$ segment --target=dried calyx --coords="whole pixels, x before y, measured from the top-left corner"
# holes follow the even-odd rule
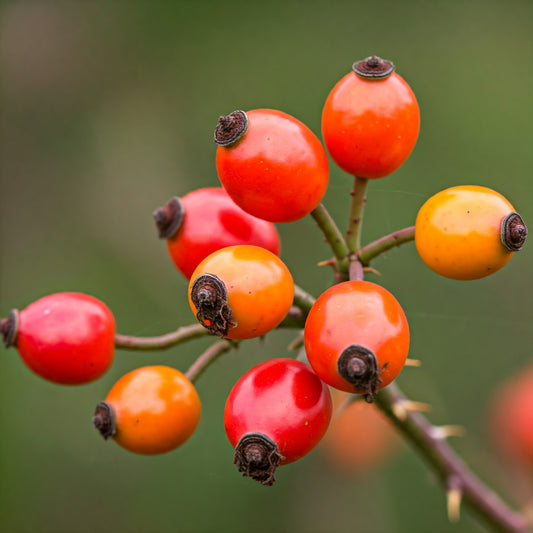
[[[164,205],[153,212],[153,216],[157,227],[159,238],[164,239],[172,238],[178,231],[182,223],[184,215],[184,210],[183,205],[179,197],[173,197]]]
[[[352,69],[356,74],[363,78],[370,79],[382,79],[387,77],[394,72],[395,68],[394,64],[391,61],[385,60],[377,56],[373,55],[353,64]]]
[[[338,371],[340,376],[353,385],[355,391],[364,395],[367,402],[372,402],[376,393],[378,387],[382,382],[380,378],[380,370],[375,355],[371,350],[359,345],[350,345],[341,354],[337,362]]]
[[[506,248],[511,251],[520,251],[525,243],[527,235],[527,228],[523,220],[519,214],[515,212],[508,214],[502,221],[501,228],[501,241]]]
[[[266,435],[259,433],[250,433],[243,436],[239,441],[236,447],[234,457],[234,463],[242,474],[246,477],[250,477],[263,485],[270,486],[275,482],[275,471],[280,464],[283,458],[276,444]]]
[[[245,112],[241,110],[237,110],[227,115],[220,117],[214,133],[214,141],[220,146],[228,146],[239,140],[245,133],[248,127],[248,118]]]
[[[0,335],[2,336],[5,347],[8,348],[14,344],[15,342],[18,329],[19,318],[19,314],[18,310],[14,309],[10,311],[8,318],[0,319]]]
[[[223,282],[216,276],[212,274],[201,274],[194,282],[191,288],[191,299],[197,311],[196,318],[213,335],[221,337],[226,337],[230,328],[234,326],[232,311],[228,304],[227,291]]]
[[[106,440],[109,438],[114,436],[116,429],[113,412],[111,406],[107,402],[103,401],[97,405],[92,421],[94,426]]]

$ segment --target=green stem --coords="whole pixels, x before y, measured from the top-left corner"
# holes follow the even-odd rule
[[[346,239],[347,244],[350,251],[355,252],[361,247],[361,232],[364,209],[366,202],[366,196],[368,184],[368,179],[355,176],[354,181],[353,189],[350,193],[352,197]]]
[[[300,309],[306,316],[315,302],[315,298],[313,296],[306,292],[299,286],[295,285],[294,301],[294,305]]]
[[[221,340],[213,344],[202,353],[185,373],[185,376],[193,383],[202,375],[209,366],[223,354],[227,352],[238,344],[235,342],[225,340]]]
[[[191,340],[209,335],[209,331],[205,327],[200,324],[192,324],[194,325],[183,326],[172,332],[158,336],[146,337],[129,336],[120,334],[115,334],[115,348],[120,349],[134,351],[151,351],[164,350],[185,342]],[[295,293],[295,306],[291,308],[284,320],[279,324],[278,328],[296,329],[304,327],[306,317],[315,299],[297,286]]]
[[[359,281],[364,279],[364,272],[362,263],[358,260],[355,260],[350,262],[349,273],[349,280],[354,281],[354,280],[358,280]]]
[[[281,329],[300,329],[304,327],[308,311],[303,312],[300,307],[292,306],[287,315],[283,320],[277,327]]]
[[[335,222],[323,204],[321,203],[310,213],[323,233],[333,252],[336,258],[338,270],[342,272],[348,272],[348,258],[349,250],[344,237],[335,223]]]
[[[359,249],[357,255],[361,262],[366,265],[373,259],[379,255],[394,247],[414,240],[415,230],[415,226],[410,226],[397,231],[383,237]]]
[[[408,401],[401,391],[394,383],[379,391],[375,399],[375,403],[399,429],[435,471],[447,491],[453,490],[458,491],[466,503],[477,512],[495,531],[509,533],[525,533],[529,527],[527,520],[524,516],[511,509],[496,495],[485,486],[468,468],[454,452],[436,428],[421,413],[398,409]]]
[[[141,351],[164,350],[184,342],[207,335],[208,331],[201,324],[195,324],[186,326],[179,328],[173,332],[159,336],[149,337],[142,337],[128,336],[119,334],[115,334],[115,347],[120,349]]]

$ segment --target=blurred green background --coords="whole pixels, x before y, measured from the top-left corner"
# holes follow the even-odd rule
[[[422,119],[420,139],[410,159],[392,177],[371,182],[363,235],[366,242],[412,223],[425,198],[446,187],[461,184],[486,184],[507,196],[528,223],[533,221],[533,3],[526,1],[415,2],[312,1],[228,2],[3,2],[0,8],[1,127],[0,132],[0,317],[51,292],[70,290],[89,293],[105,301],[115,314],[121,334],[156,335],[193,321],[186,299],[186,283],[175,270],[155,232],[151,212],[167,200],[195,188],[217,185],[212,134],[219,115],[238,109],[272,107],[293,114],[320,135],[321,108],[329,91],[355,60],[374,54],[391,59],[418,96]],[[285,356],[292,333],[276,331],[261,342],[251,340],[215,364],[198,382],[204,413],[196,434],[181,449],[160,457],[139,457],[101,439],[89,422],[94,408],[120,376],[137,366],[154,363],[174,365],[184,371],[208,343],[201,339],[161,353],[139,354],[119,351],[111,371],[96,383],[70,388],[46,383],[26,369],[14,350],[1,349],[0,530],[7,532],[234,532],[238,531],[408,533],[483,531],[467,508],[459,525],[447,523],[444,494],[418,456],[405,445],[394,461],[364,476],[350,476],[331,469],[319,449],[297,463],[280,469],[276,486],[267,489],[239,476],[221,423],[225,398],[236,379],[251,366],[270,357]],[[423,361],[421,369],[406,369],[397,381],[410,398],[431,403],[434,424],[464,424],[468,437],[452,443],[476,472],[515,506],[522,500],[488,441],[486,408],[498,383],[532,362],[532,243],[490,279],[462,283],[438,277],[422,265],[412,244],[392,250],[374,263],[383,277],[368,276],[393,292],[403,305],[412,328],[412,356]],[[331,271],[315,265],[331,255],[312,219],[278,227],[283,241],[282,256],[300,286],[317,295],[331,284]],[[344,229],[352,179],[332,165],[330,186],[324,202]]]

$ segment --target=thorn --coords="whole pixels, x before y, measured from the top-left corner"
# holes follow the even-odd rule
[[[459,425],[445,425],[443,426],[433,426],[431,430],[431,434],[432,438],[436,439],[443,440],[450,437],[461,437],[465,435],[466,431],[464,427]]]
[[[456,477],[452,477],[448,484],[449,487],[446,494],[447,500],[447,511],[448,519],[451,523],[455,523],[459,521],[460,517],[460,510],[462,499],[463,492],[460,486],[460,480]]]
[[[422,364],[420,360],[417,359],[407,358],[405,362],[405,366],[414,367],[421,367]]]
[[[382,275],[379,271],[372,267],[367,266],[363,268],[363,272],[366,273],[370,273],[378,276],[382,276]]]
[[[335,261],[334,259],[330,259],[328,260],[324,260],[317,263],[317,266],[321,267],[324,266],[330,266],[334,267],[335,263]]]
[[[452,523],[458,522],[460,518],[460,509],[462,497],[462,491],[459,489],[450,489],[447,493],[447,508],[448,520]]]
[[[431,406],[429,404],[420,402],[416,402],[405,399],[397,401],[393,405],[393,412],[396,417],[401,421],[405,421],[405,420],[410,412],[415,412],[419,411],[423,412],[427,412],[431,410]]]

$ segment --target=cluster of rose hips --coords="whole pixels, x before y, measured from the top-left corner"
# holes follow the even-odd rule
[[[271,359],[250,369],[234,386],[226,402],[224,421],[227,436],[235,450],[234,461],[243,474],[271,486],[277,466],[300,459],[314,448],[326,433],[332,414],[331,388],[372,400],[380,389],[394,381],[404,367],[409,351],[409,324],[400,303],[381,285],[363,280],[363,273],[379,247],[379,241],[369,248],[360,246],[360,232],[367,180],[388,176],[405,162],[417,142],[420,122],[418,103],[409,85],[395,72],[392,63],[373,56],[359,62],[332,88],[322,111],[322,134],[325,147],[310,129],[294,117],[273,109],[238,110],[219,119],[215,132],[217,173],[223,188],[202,188],[172,199],[154,213],[160,238],[166,239],[169,254],[178,270],[189,280],[188,302],[204,333],[225,339],[224,349],[245,339],[260,337],[292,320],[303,327],[305,361],[284,357]],[[467,185],[448,188],[429,199],[419,211],[415,226],[401,233],[402,240],[414,240],[420,257],[434,272],[453,279],[477,279],[498,271],[523,246],[527,231],[521,218],[503,195],[484,187]],[[46,379],[63,384],[87,383],[103,375],[111,364],[117,341],[114,317],[104,303],[78,292],[49,295],[0,321],[6,346],[14,346],[28,367]],[[191,436],[200,420],[201,406],[191,375],[167,366],[146,366],[124,375],[112,388],[105,400],[98,404],[92,421],[100,432],[128,450],[143,454],[158,454],[177,448]],[[291,274],[280,258],[280,239],[273,223],[289,223],[310,215],[316,218],[333,248],[336,283],[315,300],[295,286]],[[348,231],[344,240],[321,204],[329,179],[327,150],[334,163],[356,178]],[[391,248],[400,237],[400,232],[389,239]]]

